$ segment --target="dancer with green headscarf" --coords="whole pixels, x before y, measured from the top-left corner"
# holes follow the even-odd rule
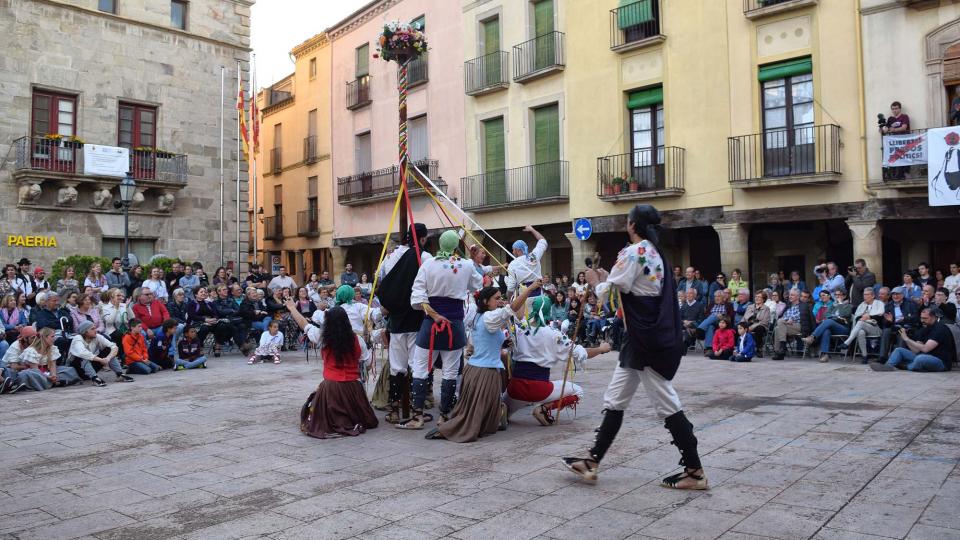
[[[380,308],[369,309],[367,305],[361,302],[354,302],[355,288],[349,285],[341,285],[335,292],[335,306],[343,308],[347,314],[355,334],[363,336],[365,322],[369,316],[370,322],[375,324],[383,318]],[[314,312],[311,319],[314,324],[321,328],[324,326],[326,308],[324,306]],[[362,361],[369,363],[372,354],[366,349]]]
[[[422,310],[426,315],[416,339],[416,347],[412,361],[413,378],[411,391],[413,416],[410,420],[398,423],[397,427],[405,429],[422,429],[426,422],[432,421],[432,416],[423,412],[427,389],[427,378],[433,362],[439,357],[443,362],[440,405],[441,421],[453,410],[459,368],[466,339],[464,325],[465,305],[468,295],[481,287],[483,278],[474,270],[472,261],[460,258],[456,252],[461,238],[455,231],[449,230],[441,235],[437,252],[434,257],[423,262],[413,283],[410,304],[413,308]]]
[[[526,320],[515,330],[513,359],[515,364],[507,390],[506,402],[509,415],[526,406],[534,406],[532,415],[543,426],[555,423],[554,410],[558,412],[564,408],[577,406],[584,392],[580,386],[563,380],[550,381],[550,371],[552,367],[566,368],[568,358],[572,357],[577,364],[611,350],[609,343],[602,343],[599,347],[587,349],[574,343],[564,334],[549,325],[552,303],[549,296],[543,295],[535,298]]]

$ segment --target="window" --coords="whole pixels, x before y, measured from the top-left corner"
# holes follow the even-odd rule
[[[369,75],[369,44],[364,44],[357,48],[355,52],[356,53],[355,64],[355,74],[356,78],[360,78]]]
[[[559,108],[557,103],[533,109],[534,125],[534,138],[535,190],[535,197],[558,196],[561,192],[561,184]]]
[[[318,176],[308,177],[308,197],[307,201],[308,219],[308,223],[309,231],[318,231]]]
[[[808,57],[761,67],[759,71],[762,93],[764,144],[764,175],[777,176],[811,173],[815,167],[812,60]]]
[[[481,53],[484,57],[483,63],[482,67],[484,74],[481,78],[485,86],[492,86],[502,81],[502,65],[500,52],[500,29],[499,18],[493,18],[482,22],[480,35],[482,40],[481,45]]]
[[[556,64],[556,43],[554,33],[554,11],[553,0],[541,0],[533,5],[533,9],[535,48],[535,70],[543,69]]]
[[[482,123],[483,131],[483,164],[485,176],[484,183],[484,200],[487,205],[502,203],[506,201],[506,175],[504,123],[503,116],[486,120]]]
[[[283,229],[282,224],[283,216],[282,185],[274,185],[274,201],[275,231],[265,231],[268,235],[270,232],[274,232],[274,238],[283,239]]]
[[[411,162],[415,162],[429,158],[429,138],[427,122],[427,115],[422,115],[410,120],[409,125],[409,157]]]
[[[425,15],[421,15],[411,21],[411,25],[417,27],[421,31],[426,31],[425,24]]]
[[[657,187],[663,177],[664,145],[664,114],[662,85],[632,93],[628,96],[628,107],[630,115],[630,163],[631,170],[626,172],[628,176],[645,188],[650,189]]]
[[[296,261],[296,251],[287,251],[287,266],[288,273],[295,276],[299,274],[299,270]],[[291,291],[295,293],[297,291]]]
[[[156,107],[132,104],[120,103],[119,108],[118,145],[125,148],[131,149],[139,147],[156,147],[156,121],[157,111]]]
[[[308,112],[308,136],[305,142],[305,160],[311,162],[317,159],[318,150],[317,145],[317,109],[313,109]]]
[[[156,239],[131,239],[129,241],[129,250],[136,258],[139,263],[143,264],[150,260],[156,253]],[[115,257],[123,257],[123,238],[102,238],[101,256],[108,259]],[[135,264],[131,259],[131,265]]]
[[[76,96],[71,96],[34,90],[32,104],[32,136],[37,137],[42,137],[48,134],[58,134],[66,136],[75,135],[76,115]]]
[[[313,109],[308,112],[308,136],[315,137],[317,133],[317,109]]]
[[[351,184],[351,192],[355,194],[362,193],[370,193],[373,187],[371,174],[372,168],[371,132],[367,132],[356,136],[355,143],[355,171],[360,177],[360,183],[355,182]]]
[[[312,80],[316,78],[317,68],[316,62],[316,58],[311,58],[309,61],[309,79]]]
[[[184,0],[171,0],[171,25],[175,28],[183,30],[187,30],[187,16],[188,2]]]
[[[117,6],[116,0],[98,0],[98,10],[109,13],[116,14],[116,10]]]

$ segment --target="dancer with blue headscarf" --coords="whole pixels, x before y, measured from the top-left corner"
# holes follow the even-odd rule
[[[511,298],[518,294],[521,286],[528,287],[535,281],[542,278],[541,260],[549,246],[546,240],[532,225],[527,225],[523,230],[532,234],[538,240],[532,252],[524,240],[516,240],[512,246],[512,252],[515,258],[509,264],[506,278],[507,296]],[[529,312],[530,306],[535,298],[540,296],[541,291],[536,291],[528,298],[526,308]]]

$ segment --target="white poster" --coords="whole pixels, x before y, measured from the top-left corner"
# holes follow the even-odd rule
[[[926,133],[883,135],[883,167],[903,167],[927,164],[926,139]]]
[[[928,200],[930,206],[941,206],[960,205],[960,126],[931,129],[927,131],[928,151]]]
[[[83,148],[84,165],[83,169],[84,175],[125,177],[130,167],[129,150],[125,148],[97,145],[85,144]]]

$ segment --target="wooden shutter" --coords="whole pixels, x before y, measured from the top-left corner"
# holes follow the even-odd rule
[[[484,191],[486,204],[499,204],[506,201],[505,168],[505,148],[504,121],[503,117],[483,121],[484,137],[484,170],[485,174]]]
[[[499,18],[493,18],[482,23],[483,29],[483,50],[484,54],[490,54],[500,50],[500,31]]]
[[[535,36],[541,36],[554,31],[554,19],[553,0],[542,0],[534,4],[534,10]]]
[[[534,109],[534,132],[535,190],[534,197],[541,197],[556,196],[560,194],[560,168],[559,113],[558,104]]]
[[[365,76],[369,74],[369,44],[365,44],[356,49],[356,70],[355,74],[357,78]]]
[[[409,126],[409,139],[410,143],[409,148],[409,156],[411,162],[419,161],[429,157],[429,136],[427,126],[427,116],[423,115],[411,120]]]
[[[960,44],[949,47],[944,53],[943,68],[943,79],[945,83],[950,84],[960,82]]]
[[[372,171],[371,140],[370,133],[365,133],[365,134],[357,136],[356,140],[355,157],[355,173],[367,173]]]

